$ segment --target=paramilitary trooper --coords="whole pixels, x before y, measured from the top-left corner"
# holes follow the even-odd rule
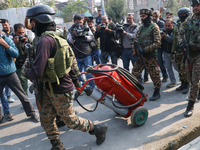
[[[182,24],[185,20],[187,17],[191,15],[191,12],[189,8],[185,7],[182,8],[178,10],[178,14],[179,20],[178,19],[177,23],[174,28],[174,37],[172,49],[172,53],[174,53],[172,60],[175,60],[176,63],[178,68],[179,78],[180,82],[181,80],[181,84],[177,89],[176,87],[176,91],[182,91],[183,94],[186,94],[189,90],[190,85],[185,68],[186,67],[182,67],[183,59],[184,56],[183,53],[182,49],[179,48],[178,38],[177,40],[178,33]],[[175,59],[174,58],[175,55]]]
[[[85,119],[77,116],[74,109],[73,102],[73,96],[74,84],[76,87],[80,87],[80,83],[78,81],[77,74],[81,74],[78,70],[77,63],[74,55],[66,40],[61,35],[56,32],[56,25],[54,21],[55,17],[55,12],[53,8],[46,5],[38,5],[29,9],[26,14],[27,18],[35,20],[35,34],[40,37],[37,46],[35,60],[31,68],[24,69],[23,72],[27,78],[33,80],[40,79],[44,84],[42,94],[43,92],[43,96],[41,99],[41,107],[42,107],[39,111],[41,124],[46,133],[47,137],[49,138],[52,145],[51,150],[66,150],[59,138],[59,132],[57,127],[55,123],[55,119],[58,114],[69,128],[76,130],[80,130],[84,132],[88,132],[98,138],[96,142],[99,146],[99,144],[103,143],[106,137],[107,128],[107,124],[99,125],[93,125],[89,119]]]
[[[197,97],[199,92],[200,82],[199,84],[200,76],[200,1],[198,0],[191,0],[191,5],[193,8],[193,15],[188,17],[182,24],[182,25],[178,34],[178,40],[180,45],[184,52],[184,53],[188,52],[189,53],[189,57],[191,57],[186,60],[186,67],[188,74],[188,76],[191,82],[191,86],[190,93],[188,99],[188,105],[186,110],[184,114],[185,117],[189,117],[192,116],[194,107],[194,103],[197,101]],[[190,66],[190,69],[187,67]]]
[[[153,95],[150,99],[150,101],[154,101],[160,98],[160,92],[161,82],[159,74],[159,69],[157,65],[157,59],[156,50],[160,47],[161,43],[161,39],[160,30],[157,24],[152,22],[152,11],[149,9],[141,9],[140,12],[140,17],[142,22],[142,26],[140,27],[138,32],[136,36],[136,41],[137,39],[141,47],[141,49],[140,53],[142,53],[144,58],[138,57],[138,58],[134,66],[132,71],[133,75],[135,75],[138,80],[140,80],[140,76],[142,72],[146,65],[146,69],[147,69],[154,84],[155,89]],[[133,54],[135,54],[136,50],[134,46],[135,51],[134,49]]]

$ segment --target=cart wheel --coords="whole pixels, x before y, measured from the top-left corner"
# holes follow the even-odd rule
[[[143,125],[146,121],[148,117],[148,111],[145,107],[141,106],[139,107],[137,107],[131,114],[131,121],[134,126],[138,127]]]

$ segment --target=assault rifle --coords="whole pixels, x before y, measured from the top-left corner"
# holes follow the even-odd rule
[[[33,84],[31,85],[30,90],[29,90],[32,95],[33,91],[35,92],[36,103],[37,105],[38,110],[41,110],[42,109],[41,104],[42,93],[43,85],[41,81],[40,80],[40,79],[36,80],[33,80]],[[31,43],[26,43],[25,46],[27,50],[28,59],[29,59],[28,63],[27,63],[29,68],[31,68],[33,64],[34,60],[34,56],[33,45],[29,44]]]
[[[184,47],[183,53],[184,53],[183,63],[184,65],[186,60],[187,60],[189,72],[190,74],[191,85],[192,83],[192,67],[191,60],[189,54],[189,49],[188,44],[187,44],[183,42],[183,43],[180,44],[180,47]],[[185,50],[186,48],[186,52]]]
[[[139,56],[144,66],[144,69],[146,69],[145,61],[144,60],[143,54],[141,46],[140,46],[138,41],[136,40],[133,42],[131,42],[131,45],[134,45],[134,48],[137,56]]]

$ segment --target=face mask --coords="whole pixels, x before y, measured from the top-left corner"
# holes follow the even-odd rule
[[[182,22],[186,21],[185,20],[188,16],[181,16],[179,17],[181,21]]]
[[[142,21],[144,25],[144,26],[148,26],[149,22],[151,21],[151,17],[149,15],[143,20]]]

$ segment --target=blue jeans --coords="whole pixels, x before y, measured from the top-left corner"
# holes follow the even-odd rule
[[[165,63],[163,57],[163,51],[160,47],[157,51],[158,63],[159,66],[161,70],[162,74],[163,77],[167,77],[168,76],[167,71],[165,65]]]
[[[7,97],[10,97],[11,95],[11,90],[6,84],[5,88],[5,92]]]
[[[87,56],[86,58],[81,59],[77,59],[77,62],[79,69],[80,72],[84,71],[84,72],[87,70],[85,69],[89,67],[87,66],[92,66],[92,60],[91,56]],[[94,77],[93,76],[91,73],[90,73],[86,74],[85,75],[87,80]],[[95,87],[94,81],[89,81],[89,85],[92,87]],[[84,83],[83,79],[82,78],[82,74],[79,78],[79,81],[82,81]]]
[[[125,49],[123,49],[122,54],[123,67],[127,70],[129,71],[129,65],[131,60],[132,64],[133,66],[136,60],[137,60],[137,56],[135,54],[134,56],[132,55],[133,49],[129,50]]]
[[[100,50],[96,50],[92,51],[92,65],[94,65],[94,61],[97,63],[95,64],[100,64],[101,62],[100,55],[101,57],[101,50],[99,49]]]
[[[3,112],[4,114],[9,112],[9,106],[8,102],[7,97],[4,91],[3,92],[0,98],[1,100],[2,106],[3,108]]]

